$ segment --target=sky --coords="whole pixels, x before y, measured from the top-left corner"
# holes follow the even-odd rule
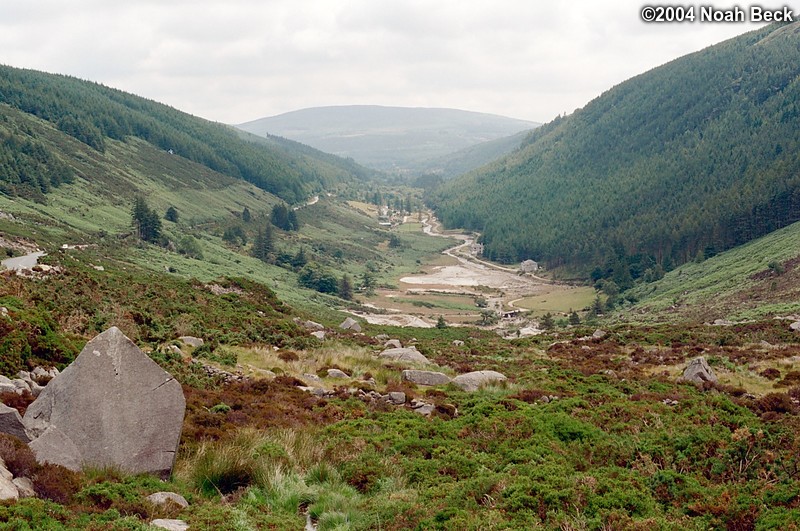
[[[618,83],[671,60],[751,30],[764,24],[696,22],[656,24],[641,21],[642,1],[573,0],[566,2],[527,0],[72,0],[0,0],[0,63],[78,77],[143,96],[210,120],[234,124],[308,107],[357,104],[457,108],[543,122],[573,111]]]

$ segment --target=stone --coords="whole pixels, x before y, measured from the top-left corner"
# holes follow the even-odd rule
[[[34,370],[30,372],[30,378],[37,382],[41,379],[45,379],[49,381],[51,378],[47,370],[42,367],[36,366]]]
[[[794,331],[800,331],[800,321],[796,321],[789,325],[789,328]]]
[[[24,498],[35,497],[36,495],[33,483],[29,478],[21,477],[12,479],[12,483],[17,487],[20,498]]]
[[[403,370],[401,374],[402,380],[410,382],[419,385],[429,386],[444,385],[450,383],[451,379],[450,377],[440,372],[417,370]]]
[[[171,344],[166,347],[166,348],[168,352],[175,354],[182,357],[183,355],[183,351],[176,345]]]
[[[169,531],[185,531],[189,529],[189,525],[185,521],[177,519],[155,519],[150,522],[151,526],[155,527]]]
[[[402,348],[402,345],[400,341],[396,339],[390,339],[384,343],[384,348]]]
[[[181,336],[177,339],[185,344],[192,347],[197,348],[204,345],[204,341],[203,339],[191,336]]]
[[[348,330],[347,329],[351,330],[355,332],[361,332],[362,330],[360,325],[354,318],[348,317],[338,326],[342,329]]]
[[[387,395],[387,401],[395,405],[401,405],[405,404],[406,400],[406,394],[403,392],[389,392]]]
[[[307,382],[311,382],[321,384],[322,380],[318,375],[309,373],[304,373],[301,378]]]
[[[183,496],[173,492],[156,492],[146,497],[147,500],[155,505],[166,505],[169,503],[173,503],[183,508],[189,507],[189,504]]]
[[[724,319],[716,319],[712,324],[712,326],[732,326],[734,323],[728,320]]]
[[[3,478],[9,480],[13,480],[13,475],[7,468],[5,463],[1,457],[0,460],[0,478]]]
[[[405,362],[429,364],[430,363],[428,359],[414,348],[392,348],[383,351],[379,355],[380,358],[387,359],[394,361]]]
[[[30,435],[41,438],[51,432],[44,441],[34,440],[31,444],[39,460],[67,466],[74,465],[76,459],[81,466],[85,464],[97,467],[116,466],[130,473],[153,473],[163,477],[169,475],[174,463],[185,411],[185,401],[180,384],[146,355],[116,327],[112,327],[88,342],[74,362],[48,384],[27,410],[23,420]],[[58,440],[69,448],[65,454],[54,443]],[[52,433],[55,427],[59,433]]]
[[[335,378],[349,378],[350,376],[344,372],[338,369],[332,368],[334,369],[328,369],[327,372],[328,377]]]
[[[324,330],[325,326],[321,324],[313,321],[308,320],[303,323],[304,327],[311,330],[315,330],[319,331]]]
[[[83,464],[83,460],[80,450],[70,438],[62,430],[55,426],[49,426],[43,433],[29,443],[29,447],[40,464],[48,463],[57,464],[74,471],[80,471]]]
[[[453,346],[458,346],[456,347],[464,346],[464,341],[460,340],[453,340],[452,343]]]
[[[389,339],[390,337],[386,334],[380,334],[375,336],[375,340],[380,341],[384,341]]]
[[[431,415],[435,410],[435,406],[431,404],[422,404],[417,407],[413,408],[413,411],[422,415],[427,416]]]
[[[11,379],[3,375],[0,375],[0,384],[2,384],[13,385]]]
[[[13,481],[4,477],[0,476],[0,501],[7,500],[17,500],[19,497],[19,491],[16,485],[14,485]]]
[[[21,416],[16,409],[9,407],[4,404],[0,404],[0,433],[3,433],[15,436],[26,443],[30,442],[30,438],[27,433]]]
[[[311,335],[315,337],[320,340],[324,340],[325,338],[326,332],[324,331],[318,331],[311,332]]]
[[[4,317],[5,318],[9,317],[9,312],[7,308],[5,307],[0,307],[0,317]]]
[[[22,390],[18,388],[14,385],[10,383],[0,383],[0,393],[9,393],[22,394]]]
[[[463,390],[469,392],[476,391],[486,385],[507,380],[506,376],[496,371],[486,370],[482,371],[476,371],[459,375],[454,378],[451,382]]]
[[[689,381],[697,383],[710,382],[717,382],[717,378],[712,368],[708,364],[704,357],[699,357],[690,361],[683,374],[683,379]]]
[[[29,385],[26,381],[21,378],[16,378],[18,379],[12,379],[12,384],[23,392],[26,391],[30,392],[30,390],[31,390]]]
[[[600,329],[598,329],[590,336],[594,339],[601,339],[605,337],[607,335],[606,332]]]

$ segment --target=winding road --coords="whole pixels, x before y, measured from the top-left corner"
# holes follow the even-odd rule
[[[6,269],[18,271],[32,268],[37,265],[39,258],[47,254],[43,251],[37,251],[19,257],[9,258],[0,262]]]

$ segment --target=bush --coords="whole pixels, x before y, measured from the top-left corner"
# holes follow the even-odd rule
[[[81,488],[81,482],[79,474],[62,466],[48,463],[39,467],[38,471],[33,475],[32,479],[37,496],[62,504],[66,504],[71,502],[73,497]]]

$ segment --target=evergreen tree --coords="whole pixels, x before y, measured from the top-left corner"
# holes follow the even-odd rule
[[[576,311],[572,311],[569,315],[569,324],[575,326],[575,325],[579,325],[581,321],[579,316]]]
[[[369,297],[375,293],[375,281],[374,276],[371,271],[365,270],[361,276],[361,287],[366,293]]]
[[[249,223],[251,220],[251,213],[248,208],[249,207],[245,206],[242,212],[242,219],[245,223]]]
[[[167,210],[164,217],[165,219],[174,223],[178,223],[179,215],[177,210],[174,206],[170,206]]]
[[[343,299],[348,300],[352,300],[353,296],[353,290],[351,281],[348,275],[344,274],[339,282],[338,291],[339,296]]]
[[[159,241],[161,237],[161,222],[157,213],[151,209],[143,197],[137,196],[134,201],[134,205],[132,211],[132,224],[135,232],[140,239],[151,243],[155,243]]]
[[[444,318],[440,315],[437,320],[436,327],[438,329],[444,329],[448,328],[448,326]]]
[[[300,224],[296,214],[296,210],[290,209],[289,208],[287,218],[287,224],[288,230],[294,231],[298,231],[300,227]]]
[[[271,212],[270,220],[273,225],[283,230],[287,231],[291,230],[291,227],[289,217],[289,209],[284,203],[279,203],[274,205]]]
[[[264,227],[259,229],[254,240],[251,252],[252,256],[262,261],[267,262],[270,254],[273,250],[274,245],[272,227],[266,223]]]

